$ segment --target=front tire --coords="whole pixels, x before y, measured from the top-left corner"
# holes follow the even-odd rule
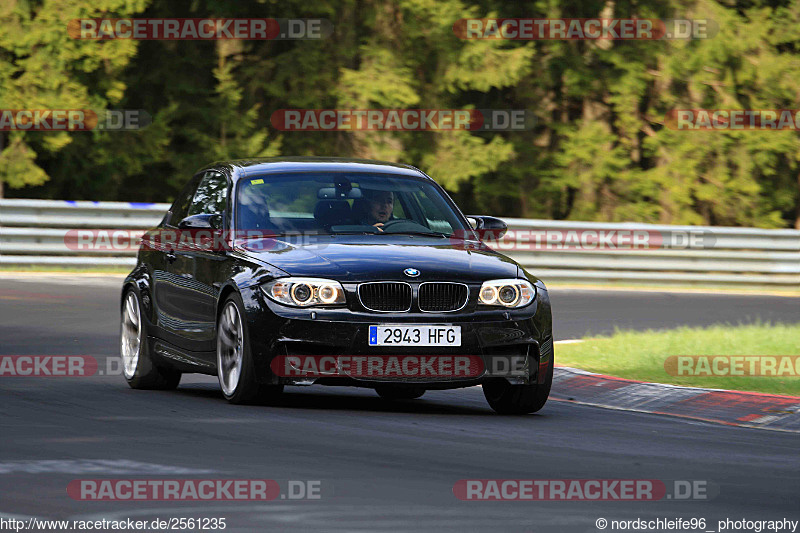
[[[551,363],[545,382],[541,384],[517,385],[511,385],[504,379],[490,381],[482,385],[484,395],[491,408],[499,414],[512,415],[518,415],[536,412],[543,408],[549,396],[553,378],[553,367]]]
[[[123,374],[130,387],[134,389],[145,389],[168,390],[175,389],[179,384],[181,377],[181,373],[173,369],[157,366],[152,359],[147,331],[146,322],[142,315],[139,298],[135,290],[129,289],[124,295],[121,313],[120,344],[120,353],[122,361]]]
[[[218,376],[223,395],[231,404],[249,404],[261,401],[272,402],[279,397],[283,389],[283,385],[265,385],[257,382],[250,346],[247,324],[244,318],[244,307],[240,296],[235,293],[227,297],[222,306],[217,322],[217,364]]]

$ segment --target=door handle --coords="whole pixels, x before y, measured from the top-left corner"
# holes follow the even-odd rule
[[[177,257],[174,250],[172,249],[171,249],[166,252],[166,258],[170,263],[174,262],[177,258]]]

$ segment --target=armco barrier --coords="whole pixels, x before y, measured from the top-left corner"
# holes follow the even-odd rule
[[[518,219],[506,219],[511,232],[591,230],[598,231],[640,230],[650,232],[708,232],[713,238],[713,246],[700,249],[554,249],[544,246],[528,250],[508,249],[502,241],[497,248],[519,262],[546,282],[592,283],[623,282],[638,284],[708,284],[800,287],[800,230],[767,230],[750,228],[677,226],[630,223],[600,223]],[[0,265],[57,265],[77,267],[94,266],[132,266],[135,262],[135,251],[83,251],[71,249],[63,243],[67,231],[78,228],[143,230],[157,225],[170,205],[140,203],[28,200],[0,199]]]
[[[158,224],[170,204],[155,203],[100,202],[0,199],[0,265],[27,266],[61,266],[74,267],[113,266],[132,267],[135,263],[135,252],[103,251],[89,253],[71,249],[65,245],[65,236],[70,229],[88,228],[95,229],[148,229]]]

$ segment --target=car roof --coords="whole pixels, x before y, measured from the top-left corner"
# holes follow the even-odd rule
[[[425,178],[432,181],[428,176],[418,169],[409,165],[366,159],[325,157],[277,157],[275,158],[259,158],[219,161],[206,166],[200,171],[218,168],[227,168],[234,181],[243,178],[261,174],[295,172],[354,172],[377,173],[412,176]]]

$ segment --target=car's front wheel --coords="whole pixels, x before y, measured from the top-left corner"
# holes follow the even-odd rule
[[[142,315],[139,297],[133,289],[129,289],[124,296],[121,313],[120,346],[120,353],[122,360],[123,374],[130,387],[136,389],[158,389],[167,390],[177,388],[181,378],[181,373],[173,369],[156,366],[151,357],[146,322]]]
[[[485,397],[492,409],[500,414],[508,414],[517,415],[537,412],[544,406],[549,396],[553,378],[553,366],[551,363],[545,382],[541,384],[517,385],[511,385],[504,379],[499,379],[486,382],[482,386]]]
[[[271,401],[277,399],[283,390],[283,385],[267,385],[258,383],[252,358],[247,325],[244,319],[243,304],[238,294],[233,293],[223,303],[217,322],[217,362],[218,376],[223,395],[230,403],[239,404],[247,404],[259,401]]]

